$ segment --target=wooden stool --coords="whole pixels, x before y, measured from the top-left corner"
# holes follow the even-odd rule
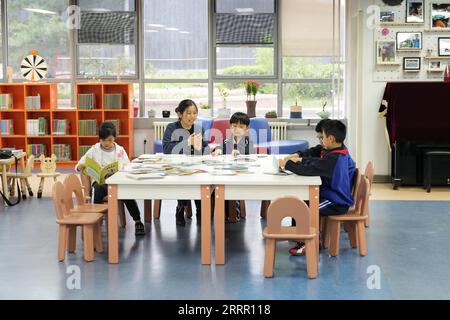
[[[32,175],[32,171],[34,164],[34,155],[30,155],[32,156],[28,157],[27,164],[25,168],[23,168],[23,172],[16,173],[14,172],[8,172],[7,175],[8,183],[10,186],[10,193],[13,197],[14,193],[14,188],[16,184],[16,179],[20,180],[21,191],[22,195],[22,199],[27,199],[26,190],[31,198],[33,194],[30,184],[28,180]]]
[[[318,271],[318,234],[315,229],[311,227],[311,223],[310,210],[304,201],[292,196],[285,196],[272,201],[268,209],[267,222],[267,226],[263,232],[266,243],[264,267],[264,277],[272,277],[275,263],[276,241],[292,240],[305,242],[306,250],[307,273],[309,278],[316,278]],[[294,218],[297,226],[291,227],[282,226],[283,219],[289,217]]]
[[[38,173],[37,176],[38,177],[40,178],[40,182],[37,195],[37,198],[42,198],[42,195],[44,186],[44,182],[46,178],[53,178],[53,182],[57,182],[57,177],[61,175],[60,174],[59,172],[54,172],[52,173]]]

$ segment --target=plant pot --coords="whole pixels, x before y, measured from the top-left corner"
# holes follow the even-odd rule
[[[330,112],[326,111],[321,111],[323,112],[318,112],[317,115],[322,119],[328,119],[331,114]]]
[[[256,105],[257,101],[246,101],[247,109],[247,114],[249,117],[250,118],[255,118],[256,116]]]

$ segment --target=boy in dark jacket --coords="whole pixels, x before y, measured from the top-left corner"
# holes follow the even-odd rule
[[[323,124],[323,137],[322,144],[324,148],[319,158],[311,157],[305,158],[301,158],[297,161],[290,160],[286,161],[283,159],[279,161],[279,166],[283,169],[305,176],[320,176],[322,181],[320,188],[320,193],[319,212],[321,216],[337,215],[347,213],[348,209],[355,203],[351,193],[352,182],[355,171],[355,164],[349,155],[348,150],[343,143],[346,136],[346,127],[341,121],[335,120],[330,120]],[[290,253],[294,255],[303,255],[305,250],[303,243],[299,243],[296,247],[291,249]]]

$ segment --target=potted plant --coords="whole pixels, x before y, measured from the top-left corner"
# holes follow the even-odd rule
[[[227,103],[227,98],[229,95],[229,91],[222,85],[221,84],[218,88],[220,96],[222,97],[223,101],[223,107],[218,110],[218,117],[221,118],[229,118],[231,114],[231,110],[226,107]]]
[[[256,95],[261,85],[258,81],[249,80],[244,82],[244,84],[247,96],[247,102],[246,100],[247,110],[247,115],[251,118],[256,117],[256,111],[255,113],[256,105]],[[251,99],[252,97],[253,95],[253,100]]]
[[[277,112],[273,110],[274,111],[270,111],[265,114],[265,118],[277,118]]]
[[[326,111],[325,112],[325,108],[328,102],[326,97],[322,98],[322,111],[317,113],[318,116],[322,119],[328,119],[331,114],[330,112]]]

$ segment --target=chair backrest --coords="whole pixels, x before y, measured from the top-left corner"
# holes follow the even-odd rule
[[[251,118],[250,120],[249,133],[251,139],[255,144],[266,143],[271,141],[271,129],[268,120],[264,118]]]
[[[371,189],[374,177],[374,166],[372,161],[369,161],[365,169],[364,175],[369,181],[370,191]]]
[[[361,181],[359,185],[355,201],[355,213],[358,215],[365,215],[367,212],[368,205],[369,199],[369,191],[370,187],[369,185],[369,181],[365,176],[361,176]]]
[[[64,184],[59,181],[58,181],[53,184],[52,194],[55,211],[57,221],[58,220],[60,220],[69,215],[70,209],[70,205],[68,202],[69,198],[68,200],[66,189],[64,186]]]
[[[74,193],[76,199],[77,205],[81,205],[85,204],[85,198],[83,194],[82,187],[80,180],[77,175],[73,174],[68,174],[64,180],[64,185],[66,189],[70,194],[72,199]],[[73,201],[71,201],[70,204],[70,209],[74,208],[73,207]]]
[[[80,176],[82,188],[84,192],[84,198],[91,197],[92,193],[92,186],[90,177],[83,173],[80,173]]]
[[[358,191],[361,180],[361,175],[358,168],[355,168],[353,179],[352,190],[352,194],[354,201],[356,201],[357,191]]]
[[[30,155],[27,160],[27,163],[25,168],[24,169],[24,175],[31,175],[33,167],[34,167],[34,163],[35,157],[34,155]]]
[[[275,199],[270,205],[267,212],[267,231],[271,234],[310,234],[310,211],[305,202],[293,196],[286,196]],[[296,227],[290,227],[282,226],[283,219],[289,217],[295,219],[296,223]]]
[[[214,119],[211,126],[208,143],[214,143],[221,144],[223,140],[227,138],[228,134],[228,132],[230,129],[230,120],[228,119]]]

